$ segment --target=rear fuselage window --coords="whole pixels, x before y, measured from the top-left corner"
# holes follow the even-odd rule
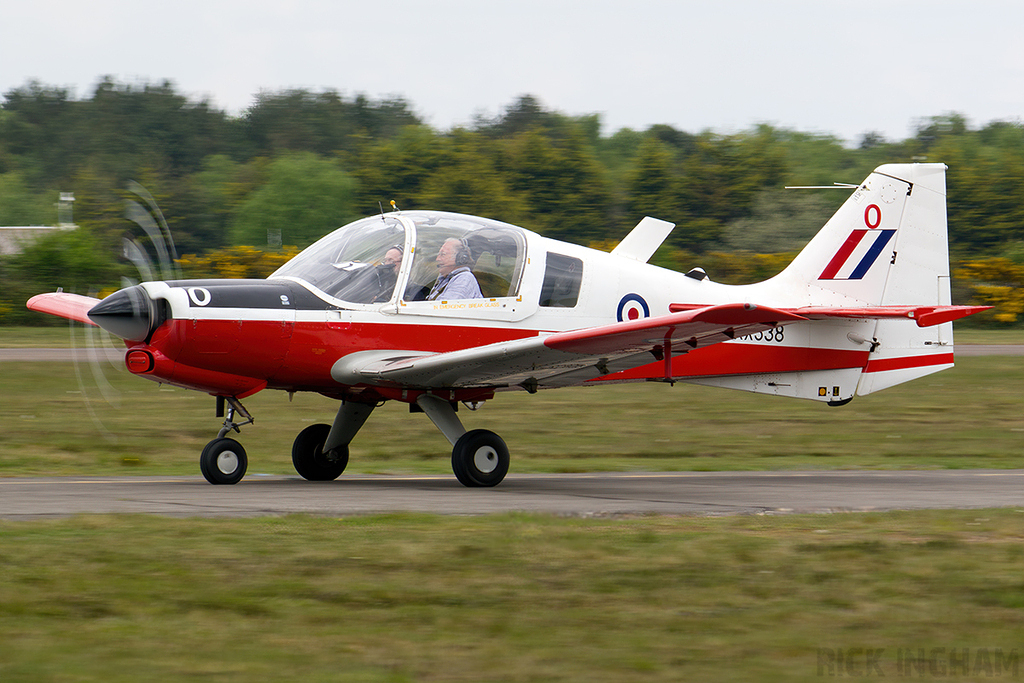
[[[573,307],[577,305],[581,284],[583,262],[579,259],[549,252],[547,256],[546,269],[539,304],[543,307]]]

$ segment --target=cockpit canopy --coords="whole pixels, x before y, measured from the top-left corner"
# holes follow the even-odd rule
[[[483,218],[442,212],[413,211],[387,214],[359,220],[336,230],[315,243],[272,274],[270,278],[289,278],[304,284],[324,298],[343,304],[366,305],[397,301],[424,300],[438,276],[436,257],[445,240],[458,239],[470,253],[467,264],[476,278],[484,298],[514,297],[518,294],[526,252],[526,232],[515,226]],[[392,267],[389,262],[398,258],[401,264]]]

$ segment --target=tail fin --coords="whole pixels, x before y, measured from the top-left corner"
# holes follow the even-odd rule
[[[805,289],[807,305],[949,305],[949,269],[945,201],[945,164],[891,164],[878,167],[858,188],[788,267],[776,279],[792,291],[793,285]]]
[[[818,234],[778,278],[791,292],[795,286],[810,305],[858,306],[946,306],[951,304],[946,213],[945,164],[892,164],[878,167],[859,187]],[[952,322],[921,328],[909,320],[877,320],[874,324],[871,353],[857,385],[857,394],[864,395],[953,366]]]

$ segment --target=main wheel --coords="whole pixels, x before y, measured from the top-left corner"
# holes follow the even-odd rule
[[[203,475],[211,484],[220,485],[226,485],[235,484],[243,478],[247,469],[247,455],[241,444],[231,438],[220,438],[209,442],[203,450],[200,460],[200,467]]]
[[[466,487],[492,487],[500,483],[508,472],[510,458],[506,443],[496,434],[488,430],[476,429],[466,433],[455,444],[452,455],[452,466],[457,479]]]
[[[346,468],[349,457],[348,445],[339,447],[327,453],[322,450],[331,429],[331,425],[323,424],[315,424],[306,428],[299,433],[294,442],[292,452],[292,460],[297,473],[304,478],[311,481],[328,481],[336,479]]]

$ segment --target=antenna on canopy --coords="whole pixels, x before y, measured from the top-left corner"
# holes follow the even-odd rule
[[[860,185],[845,183],[835,182],[831,185],[809,186],[784,186],[786,190],[793,189],[857,189]]]

